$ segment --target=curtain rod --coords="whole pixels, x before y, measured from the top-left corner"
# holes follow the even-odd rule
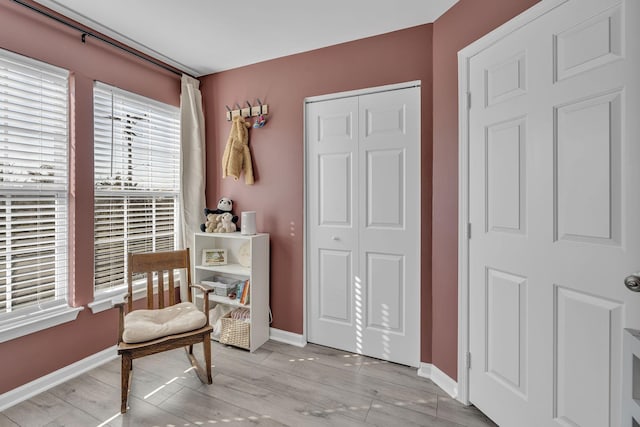
[[[166,65],[149,57],[143,56],[135,51],[124,46],[113,42],[112,41],[90,31],[88,31],[66,20],[60,18],[46,11],[20,0],[11,0],[16,3],[51,19],[55,21],[82,33],[81,40],[84,44],[87,36],[89,36],[130,54],[179,76],[183,74],[194,77],[187,73]]]

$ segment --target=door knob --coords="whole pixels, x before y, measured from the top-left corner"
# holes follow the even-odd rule
[[[335,241],[339,241],[341,239],[337,236],[332,236],[331,239]]]
[[[630,290],[634,292],[640,292],[640,275],[636,274],[632,274],[634,275],[627,276],[624,281],[625,286]]]

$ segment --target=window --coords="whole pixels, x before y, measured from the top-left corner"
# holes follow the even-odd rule
[[[67,308],[68,268],[68,218],[68,71],[0,49],[0,329],[5,331],[19,319],[24,320],[24,316],[62,307]],[[2,340],[12,338],[3,336]]]
[[[95,195],[94,218],[94,294],[123,289],[126,284],[126,263],[128,252],[138,252],[172,250],[176,247],[178,223],[178,206],[180,186],[179,108],[171,106],[96,82],[94,89],[94,179]]]

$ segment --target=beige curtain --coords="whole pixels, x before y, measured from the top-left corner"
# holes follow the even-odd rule
[[[181,113],[181,148],[180,165],[181,169],[180,216],[180,223],[178,244],[183,248],[191,247],[191,254],[192,272],[194,262],[200,254],[193,253],[193,236],[203,221],[203,210],[205,206],[206,151],[205,144],[205,126],[201,94],[198,80],[182,74],[180,103]],[[187,291],[184,285],[186,281],[181,279],[181,299],[186,301]]]

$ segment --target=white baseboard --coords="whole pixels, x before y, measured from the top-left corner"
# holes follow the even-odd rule
[[[106,349],[37,379],[0,395],[0,413],[6,409],[45,391],[103,364],[117,358],[117,349],[115,345]]]
[[[433,382],[454,399],[457,399],[458,391],[458,383],[455,381],[435,366],[427,363],[421,363],[418,372],[418,376],[430,379]]]
[[[280,342],[292,345],[298,347],[305,347],[307,343],[303,335],[293,333],[273,328],[270,328],[270,339]]]

